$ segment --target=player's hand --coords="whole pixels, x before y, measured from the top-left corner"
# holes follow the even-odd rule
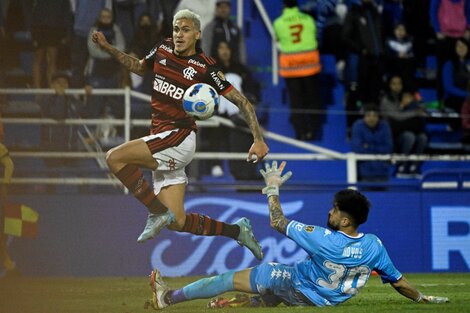
[[[269,149],[265,142],[263,141],[255,141],[250,148],[249,152],[248,153],[248,157],[246,161],[250,163],[256,163],[264,159],[264,158],[268,153]]]
[[[445,297],[433,296],[429,296],[423,295],[422,298],[422,302],[424,303],[439,304],[443,303],[447,303],[449,302],[449,298]]]
[[[102,32],[94,31],[92,35],[92,41],[101,47],[103,47],[109,44],[106,38]]]
[[[261,169],[260,172],[264,179],[266,187],[262,189],[262,193],[267,195],[268,197],[272,195],[279,195],[279,187],[283,184],[292,176],[292,172],[290,171],[286,173],[282,176],[282,173],[287,162],[282,161],[278,169],[277,165],[277,161],[273,161],[271,166],[267,163],[265,163],[265,170]]]

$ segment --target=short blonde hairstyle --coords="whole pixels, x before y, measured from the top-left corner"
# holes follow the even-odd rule
[[[197,14],[187,9],[185,9],[178,11],[174,16],[173,21],[173,25],[175,24],[176,20],[181,19],[188,19],[192,21],[195,27],[198,31],[201,31],[201,27],[200,16]]]

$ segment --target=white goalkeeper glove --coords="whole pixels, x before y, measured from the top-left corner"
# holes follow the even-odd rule
[[[290,171],[286,173],[282,176],[282,172],[287,162],[283,161],[280,165],[278,169],[277,165],[277,161],[273,161],[271,166],[267,163],[265,163],[265,170],[261,169],[260,172],[264,179],[266,186],[262,189],[262,193],[267,195],[268,198],[273,195],[279,195],[279,187],[285,182],[292,176],[292,172]]]
[[[449,298],[445,297],[433,296],[428,296],[420,294],[420,296],[415,301],[415,302],[420,303],[427,303],[436,304],[447,303],[449,302]]]

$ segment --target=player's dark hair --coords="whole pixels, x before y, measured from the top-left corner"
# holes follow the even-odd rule
[[[356,190],[350,189],[345,189],[336,193],[334,197],[334,202],[339,210],[348,214],[352,217],[357,227],[367,221],[369,211],[370,207],[370,202],[363,194]]]
[[[290,8],[299,6],[298,5],[298,4],[297,0],[283,0],[283,2],[284,6]]]

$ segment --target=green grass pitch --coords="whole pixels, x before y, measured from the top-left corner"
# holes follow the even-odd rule
[[[23,277],[15,280],[0,280],[0,313],[92,313],[120,313],[149,312],[152,310],[144,310],[144,302],[151,295],[147,277],[117,278],[45,278]],[[336,307],[322,308],[296,308],[281,306],[274,308],[238,308],[210,310],[205,308],[208,300],[197,300],[179,304],[165,309],[164,311],[181,313],[216,312],[232,312],[236,313],[253,312],[271,312],[294,313],[318,311],[323,313],[332,312],[338,313],[373,312],[422,312],[457,313],[470,312],[470,273],[459,273],[455,274],[439,273],[437,274],[408,274],[404,275],[422,292],[428,295],[436,295],[449,297],[451,302],[447,304],[425,305],[417,305],[398,294],[389,284],[383,285],[378,277],[372,277],[360,293],[350,301]],[[187,283],[194,281],[196,277],[187,278],[171,278],[165,279],[171,287],[180,287]]]

